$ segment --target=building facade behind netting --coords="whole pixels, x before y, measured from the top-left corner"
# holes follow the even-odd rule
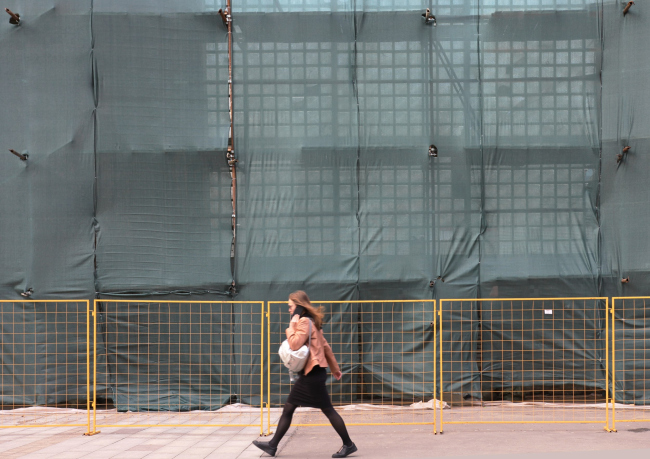
[[[640,2],[623,15],[626,2],[581,0],[366,0],[232,0],[232,71],[236,209],[233,213],[230,167],[227,160],[230,127],[228,32],[218,11],[226,1],[68,0],[8,0],[4,6],[21,15],[18,27],[2,19],[0,30],[0,298],[17,300],[32,288],[31,299],[185,298],[196,300],[282,300],[299,288],[318,300],[572,297],[632,296],[650,294],[649,186],[650,116],[650,10]],[[435,26],[421,17],[427,7],[437,17]]]

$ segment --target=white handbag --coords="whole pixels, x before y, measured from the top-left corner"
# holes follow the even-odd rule
[[[297,350],[292,350],[287,339],[283,341],[279,349],[278,353],[285,366],[292,372],[296,373],[304,369],[309,356],[309,350],[311,339],[311,332],[312,322],[310,318],[309,323],[309,335],[308,344],[302,346]]]

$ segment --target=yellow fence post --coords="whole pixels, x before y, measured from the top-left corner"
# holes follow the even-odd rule
[[[267,322],[267,395],[267,400],[266,404],[267,408],[267,431],[266,435],[268,436],[272,434],[271,428],[270,407],[270,382],[271,378],[270,371],[271,362],[270,353],[270,336],[271,332],[270,323],[270,310],[269,301],[266,304],[266,311],[265,311]]]
[[[264,338],[265,334],[264,325],[264,315],[265,311],[264,304],[262,301],[261,307],[260,322],[261,320],[260,328],[261,326],[260,343],[260,436],[264,435],[263,429],[264,409],[264,342]]]
[[[433,320],[432,324],[433,332],[433,355],[434,359],[433,368],[433,419],[434,435],[437,435],[437,425],[436,414],[437,410],[436,393],[436,384],[437,380],[436,375],[437,374],[436,367],[438,359],[437,358],[437,341],[436,337],[437,327],[437,314],[438,312],[435,303],[433,305]]]
[[[616,425],[615,427],[616,419],[616,388],[615,384],[616,378],[615,371],[616,373],[616,354],[615,350],[616,346],[616,338],[615,327],[616,323],[615,314],[615,303],[617,298],[613,298],[612,301],[611,315],[612,323],[612,369],[611,378],[612,392],[611,396],[612,410],[612,425],[611,430],[616,433]]]
[[[91,327],[90,322],[90,303],[88,300],[86,311],[86,371],[87,403],[87,432],[83,435],[91,435],[91,405],[90,392],[91,394],[90,385],[91,381],[90,358],[91,349],[90,344],[90,331]]]
[[[650,384],[646,378],[647,374],[647,356],[650,351],[647,346],[647,331],[650,326],[650,314],[646,313],[650,305],[650,296],[629,296],[627,297],[613,297],[611,310],[612,332],[612,363],[611,367],[612,381],[611,401],[612,405],[612,431],[617,432],[616,423],[637,422],[650,422],[650,411],[647,407]],[[616,377],[617,365],[620,369],[619,378],[619,391],[617,395]],[[617,345],[620,349],[620,357],[616,354]],[[639,372],[643,372],[643,379],[637,376]],[[617,331],[617,323],[621,325]]]
[[[440,358],[439,360],[440,372],[440,434],[443,435],[443,403],[444,405],[443,396],[443,361],[442,332],[443,328],[442,313],[442,309],[444,300],[441,299],[438,312],[438,319],[439,327],[438,334]]]
[[[609,402],[610,404],[609,389],[610,378],[609,367],[610,358],[609,351],[609,320],[610,310],[609,305],[610,304],[606,303],[606,314],[605,312],[606,320],[606,340],[605,338],[606,346],[606,379],[607,377],[606,386],[606,420],[605,431],[611,432],[610,426],[609,413]]]
[[[90,303],[88,300],[87,329],[87,380],[88,396],[87,400],[88,408],[88,432],[83,435],[90,436],[100,433],[96,428],[96,363],[97,335],[97,325],[96,312],[97,300],[93,300],[93,310],[90,309]],[[90,346],[90,333],[91,329],[93,334],[93,347]],[[92,381],[92,398],[91,400],[90,393],[91,379]],[[90,357],[91,352],[93,355],[93,361],[91,366]],[[91,410],[92,412],[92,430],[91,427]],[[92,323],[90,319],[92,315]]]
[[[93,320],[92,330],[93,332],[93,344],[92,351],[93,355],[92,374],[93,387],[92,396],[92,431],[87,434],[90,435],[94,435],[102,433],[96,429],[96,400],[97,386],[96,382],[97,366],[97,304],[98,300],[94,298],[93,305],[93,310],[91,311]],[[91,352],[90,347],[88,352]]]

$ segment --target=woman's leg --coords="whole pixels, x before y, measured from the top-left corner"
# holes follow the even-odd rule
[[[282,438],[286,433],[290,426],[295,409],[296,410],[297,406],[287,402],[285,403],[281,417],[278,423],[276,431],[273,437],[269,442],[269,445],[276,448]]]
[[[327,408],[323,408],[322,410],[329,420],[331,424],[341,438],[344,445],[349,446],[353,444],[349,436],[344,422],[342,418],[334,408],[331,405]]]

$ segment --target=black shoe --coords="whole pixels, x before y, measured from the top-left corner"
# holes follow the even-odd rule
[[[344,445],[340,448],[340,450],[332,455],[332,458],[343,458],[357,451],[357,447],[353,442],[352,444],[348,446]]]
[[[253,445],[254,445],[263,451],[271,456],[275,456],[278,447],[274,447],[269,444],[269,442],[253,441]],[[343,457],[345,456],[341,456],[339,457]]]

